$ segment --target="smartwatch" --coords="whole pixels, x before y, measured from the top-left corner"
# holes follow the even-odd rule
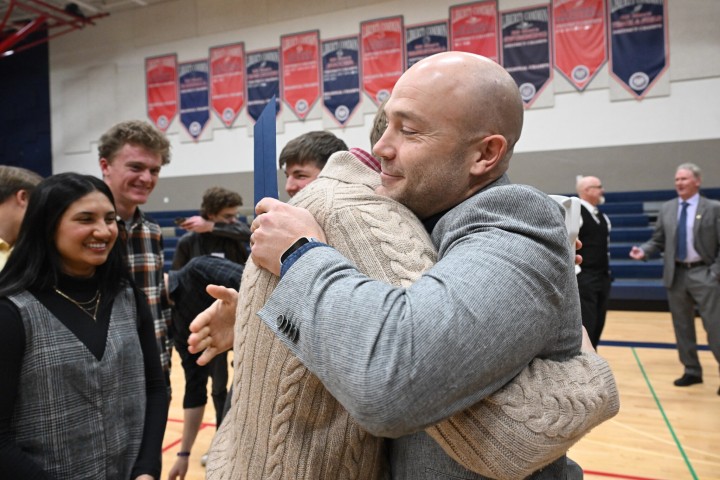
[[[314,242],[319,242],[319,240],[315,238],[311,237],[301,237],[297,240],[281,255],[280,262],[281,265],[286,261],[288,257],[303,246],[309,243]]]

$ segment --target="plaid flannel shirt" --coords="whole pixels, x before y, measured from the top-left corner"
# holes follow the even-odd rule
[[[145,215],[137,208],[129,228],[122,219],[118,218],[118,226],[121,238],[125,239],[127,248],[127,260],[136,285],[146,294],[153,319],[158,349],[163,370],[166,375],[166,379],[169,383],[170,359],[171,350],[168,335],[168,328],[171,317],[171,312],[167,301],[166,290],[163,275],[164,260],[162,235],[160,226]]]

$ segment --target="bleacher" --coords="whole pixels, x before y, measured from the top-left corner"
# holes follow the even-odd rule
[[[662,202],[675,198],[676,194],[675,190],[653,190],[655,191],[610,192],[605,193],[606,203],[600,207],[601,211],[608,215],[612,224],[609,249],[611,257],[610,266],[614,279],[611,290],[610,309],[635,310],[667,310],[667,297],[662,281],[663,259],[655,258],[644,262],[631,260],[628,255],[632,246],[640,244],[650,238]],[[149,216],[159,223],[163,231],[165,251],[165,270],[169,271],[178,239],[186,231],[176,227],[174,220],[178,217],[188,217],[199,214],[197,210],[181,210],[177,211],[149,212]],[[720,199],[720,188],[701,189],[702,194],[709,198]],[[248,221],[243,216],[241,221]]]

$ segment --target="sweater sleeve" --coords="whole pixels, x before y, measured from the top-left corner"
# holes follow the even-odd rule
[[[156,479],[160,478],[161,468],[162,444],[168,413],[168,405],[167,390],[161,366],[156,344],[153,319],[146,300],[142,298],[142,293],[138,291],[140,298],[137,302],[138,316],[139,320],[138,332],[145,365],[146,391],[147,398],[144,430],[140,451],[131,476],[133,479],[142,474],[150,474]]]
[[[50,480],[56,478],[45,471],[32,459],[28,456],[15,444],[11,430],[11,422],[17,398],[21,367],[25,344],[25,333],[20,313],[10,300],[3,298],[0,302],[0,321],[3,327],[0,337],[0,371],[4,373],[0,378],[0,388],[2,392],[0,396],[0,478],[18,478],[36,480]]]

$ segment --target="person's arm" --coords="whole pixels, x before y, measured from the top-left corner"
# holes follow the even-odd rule
[[[3,326],[2,333],[0,337],[0,369],[3,373],[0,379],[0,388],[3,392],[0,396],[0,468],[3,478],[11,478],[39,480],[51,480],[56,478],[44,470],[15,443],[11,427],[12,418],[15,408],[20,380],[20,374],[25,344],[25,334],[21,316],[16,307],[8,299],[0,299],[0,320]]]
[[[215,222],[211,231],[213,235],[230,238],[243,242],[249,242],[251,233],[249,226],[245,223],[241,221],[237,221],[232,223],[227,223]]]
[[[137,301],[138,327],[138,333],[145,366],[146,392],[147,399],[143,435],[140,451],[132,472],[131,478],[135,479],[143,474],[149,475],[158,480],[161,472],[162,443],[168,414],[168,407],[167,388],[164,377],[157,348],[153,318],[146,301],[141,292],[137,292],[140,296]]]
[[[665,204],[659,212],[654,230],[650,239],[638,247],[634,245],[630,253],[631,258],[638,260],[646,260],[651,257],[662,252],[665,247],[666,239],[664,223],[664,218],[668,209],[672,209],[673,205],[671,204]]]
[[[175,480],[178,478],[184,480],[188,470],[190,454],[196,438],[202,423],[205,407],[203,404],[201,407],[189,408],[184,409],[183,430],[180,451],[181,455],[178,455],[176,460],[168,475],[168,480]]]
[[[579,350],[581,335],[579,309],[569,246],[561,216],[555,208],[526,208],[540,199],[524,197],[515,189],[498,199],[496,195],[484,196],[492,210],[474,212],[476,225],[460,225],[439,240],[442,260],[407,290],[368,279],[333,248],[312,248],[300,256],[285,274],[259,317],[323,383],[365,429],[378,436],[396,437],[422,429],[474,404],[505,384],[535,357],[573,355]],[[262,214],[253,223],[255,246],[252,254],[261,253],[275,232],[286,242],[300,234],[274,217]],[[273,267],[270,260],[262,266]]]
[[[619,410],[619,395],[614,377],[607,361],[595,353],[588,338],[580,355],[561,362],[536,359],[508,384],[479,403],[427,429],[427,433],[457,462],[467,469],[484,476],[494,478],[499,470],[507,478],[525,478],[558,458],[593,428],[617,414]]]

